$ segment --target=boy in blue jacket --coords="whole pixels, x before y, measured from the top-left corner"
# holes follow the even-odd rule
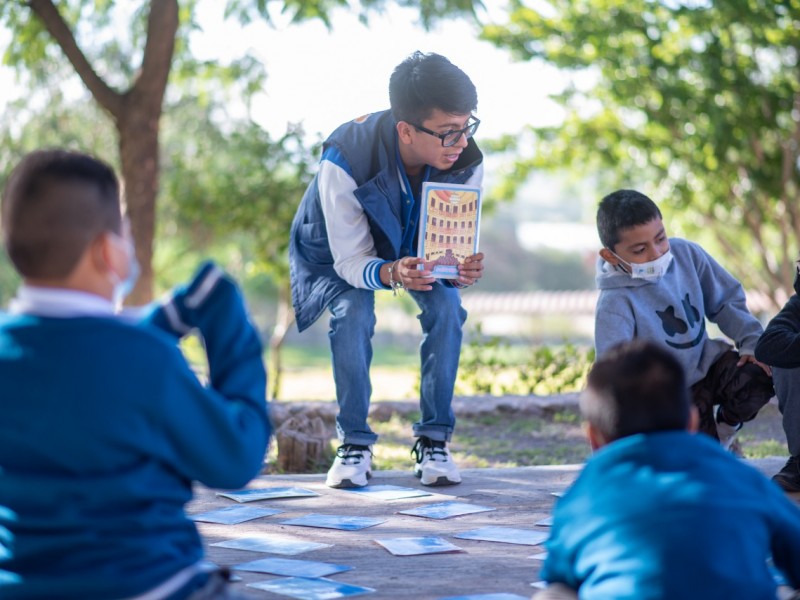
[[[579,403],[593,455],[573,485],[556,504],[551,535],[547,543],[548,554],[540,576],[550,584],[535,600],[675,600],[775,600],[777,584],[768,562],[769,557],[793,587],[800,587],[800,511],[771,481],[705,436],[692,434],[697,426],[697,413],[690,400],[683,367],[669,351],[651,341],[635,340],[610,349],[593,365]]]
[[[725,448],[730,448],[743,423],[753,419],[774,394],[770,368],[754,359],[754,348],[764,328],[749,311],[742,285],[697,244],[678,238],[668,238],[660,210],[650,198],[634,190],[618,190],[601,199],[597,213],[597,227],[602,247],[597,265],[596,281],[600,291],[595,314],[595,345],[598,358],[618,343],[636,338],[649,340],[661,345],[677,358],[685,370],[693,401],[699,412],[701,431],[720,441]],[[726,340],[708,337],[706,319],[714,323],[735,344],[735,348]]]
[[[50,598],[74,599],[145,598],[152,599],[231,598],[223,571],[204,563],[202,541],[194,524],[184,513],[194,481],[220,488],[241,488],[260,471],[270,431],[265,399],[266,374],[262,362],[262,346],[235,284],[211,263],[203,266],[190,284],[176,289],[169,299],[149,311],[141,323],[117,317],[114,305],[132,285],[137,271],[132,242],[122,219],[117,177],[106,164],[80,153],[55,150],[34,152],[23,159],[10,176],[2,200],[3,245],[24,282],[6,314],[0,314],[0,380],[3,388],[0,424],[0,531],[7,530],[0,562],[0,597],[7,599]],[[180,337],[195,327],[203,337],[209,361],[209,385],[202,385],[176,345]]]

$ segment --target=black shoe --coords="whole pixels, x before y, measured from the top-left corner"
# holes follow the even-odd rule
[[[794,493],[800,492],[800,456],[792,456],[787,461],[783,468],[776,474],[772,478],[784,491]]]

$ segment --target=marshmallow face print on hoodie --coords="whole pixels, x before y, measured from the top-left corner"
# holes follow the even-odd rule
[[[705,335],[705,320],[698,309],[691,303],[689,294],[686,294],[677,310],[675,306],[670,305],[661,311],[655,310],[661,321],[664,332],[667,336],[665,343],[669,346],[676,349],[688,349],[700,344]]]

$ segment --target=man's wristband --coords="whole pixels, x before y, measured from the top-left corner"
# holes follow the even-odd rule
[[[397,296],[401,294],[404,287],[402,280],[394,280],[394,272],[397,268],[399,260],[392,263],[390,263],[388,267],[389,285],[393,293],[393,296]]]

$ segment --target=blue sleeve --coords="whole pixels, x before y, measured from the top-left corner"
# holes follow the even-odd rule
[[[563,583],[576,591],[580,585],[574,569],[574,554],[576,549],[568,547],[568,519],[565,519],[565,510],[559,510],[559,504],[563,507],[569,500],[562,498],[557,503],[553,513],[553,523],[550,536],[545,544],[547,551],[547,556],[540,572],[540,578],[549,583]]]
[[[793,588],[800,588],[800,509],[791,501],[785,495],[778,487],[774,486],[774,490],[770,490],[773,499],[770,511],[773,525],[772,550],[772,557],[774,564],[786,577]]]
[[[248,316],[243,298],[236,285],[214,263],[205,263],[189,285],[178,287],[167,300],[148,314],[145,322],[178,337],[194,329],[198,330],[204,342],[209,366],[209,386],[204,387],[190,371],[188,377],[175,369],[169,384],[179,389],[164,391],[178,396],[170,405],[179,408],[185,406],[185,414],[169,415],[177,424],[170,432],[176,460],[183,463],[192,478],[212,487],[241,487],[260,471],[271,431],[266,402],[266,374],[262,357],[263,348],[258,335]]]

